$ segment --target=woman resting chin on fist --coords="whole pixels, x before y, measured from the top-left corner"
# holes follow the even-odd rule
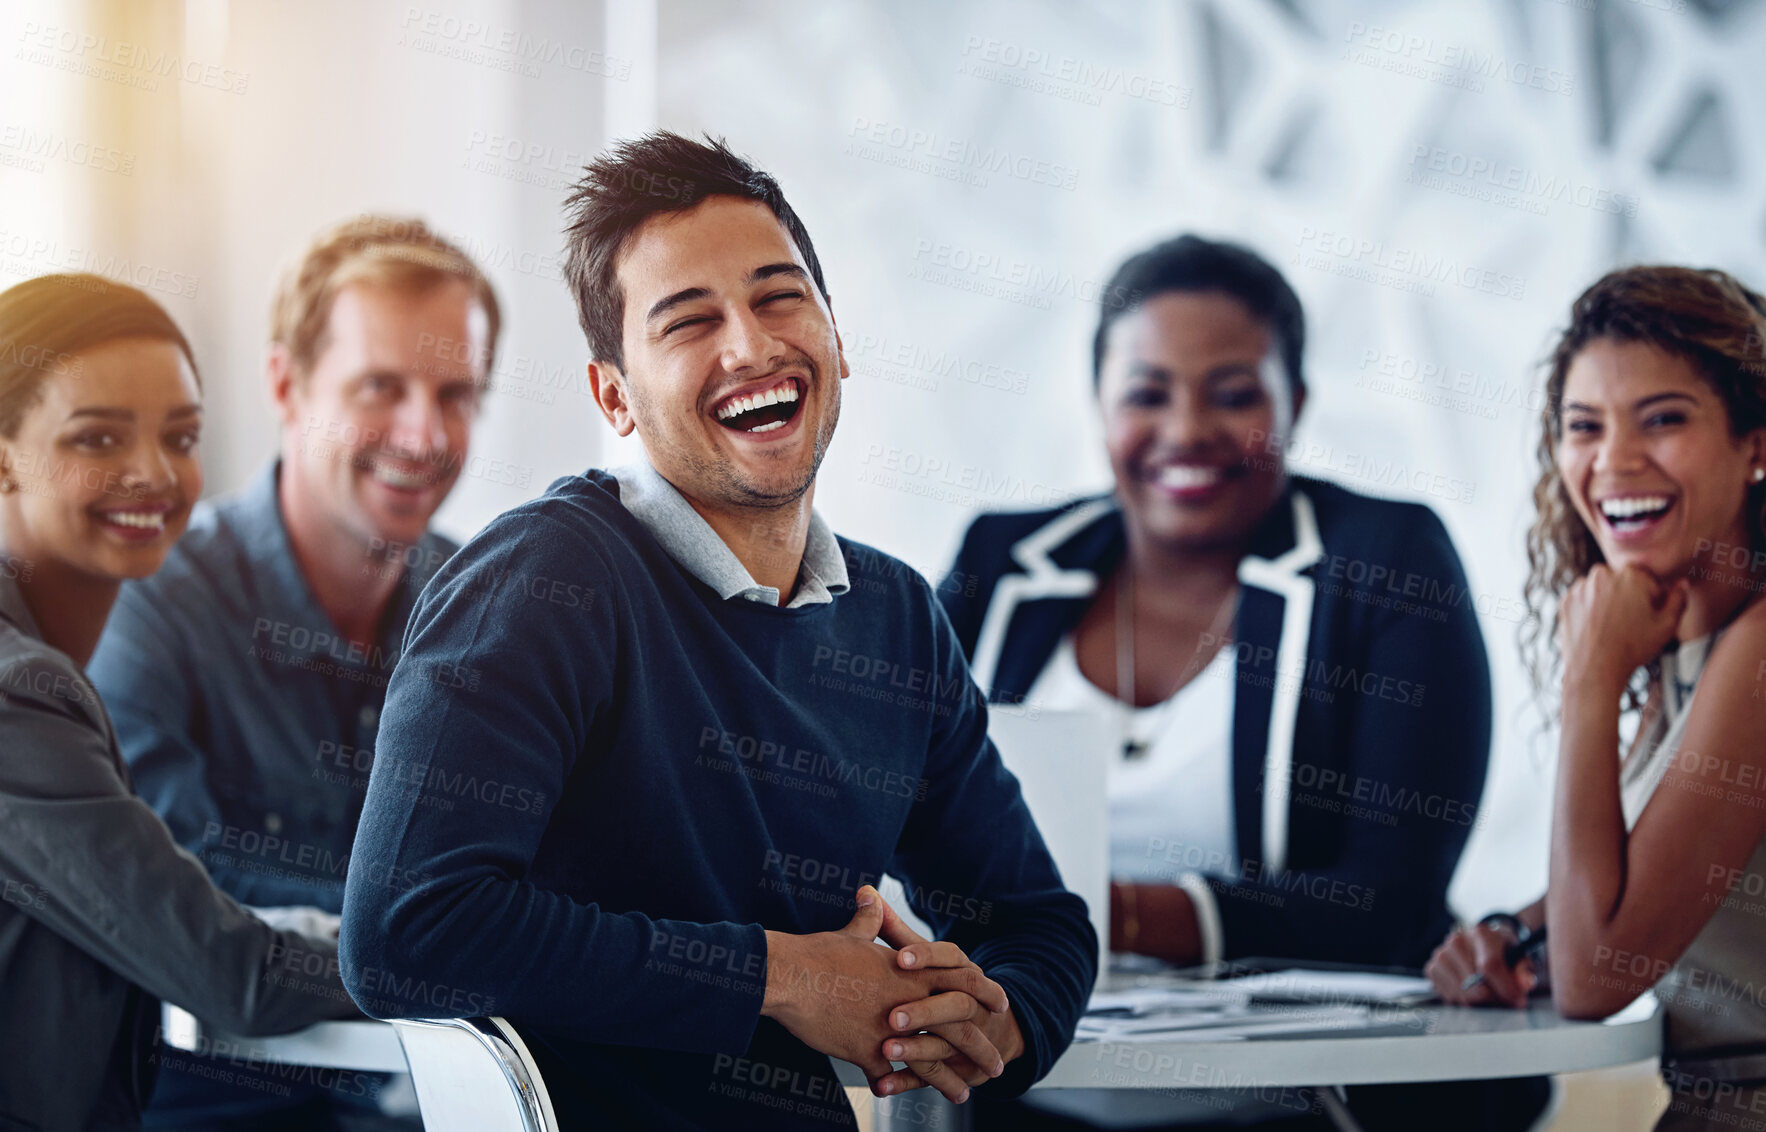
[[[1722,989],[1766,985],[1766,924],[1727,895],[1733,882],[1766,867],[1766,711],[1760,710],[1758,672],[1766,644],[1766,450],[1766,301],[1721,271],[1638,266],[1609,274],[1580,296],[1554,355],[1547,385],[1527,592],[1533,612],[1551,615],[1551,631],[1534,634],[1534,670],[1557,673],[1561,723],[1547,895],[1508,921],[1455,931],[1435,953],[1427,972],[1448,1002],[1520,1005],[1541,974],[1526,961],[1511,970],[1502,953],[1514,931],[1548,928],[1549,988],[1558,1011],[1571,1018],[1606,1018],[1654,987],[1668,1013],[1670,1106],[1658,1129],[1748,1126],[1766,1106],[1766,1074],[1752,1074],[1734,1057],[1700,1059],[1711,1050],[1766,1053],[1766,1002]],[[1621,750],[1620,716],[1637,711],[1634,739]]]

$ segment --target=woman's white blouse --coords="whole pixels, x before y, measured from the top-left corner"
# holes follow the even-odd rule
[[[1237,871],[1232,783],[1231,733],[1236,669],[1232,649],[1222,649],[1206,667],[1166,702],[1133,710],[1088,681],[1079,668],[1071,633],[1062,640],[1029,693],[1027,703],[1040,709],[1087,712],[1115,722],[1120,734],[1109,767],[1107,784],[1111,876],[1125,880],[1174,883],[1185,873],[1231,874]],[[1124,751],[1130,741],[1146,744],[1145,753],[1131,760]]]

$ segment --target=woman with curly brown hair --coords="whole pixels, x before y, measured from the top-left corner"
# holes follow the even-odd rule
[[[1537,682],[1559,681],[1561,729],[1547,896],[1513,916],[1499,914],[1450,936],[1430,961],[1429,974],[1449,1001],[1520,1005],[1541,976],[1527,960],[1511,970],[1501,956],[1516,934],[1549,925],[1547,964],[1553,1001],[1567,1017],[1604,1019],[1653,987],[1670,1017],[1663,1071],[1673,1097],[1658,1129],[1766,1127],[1766,904],[1749,897],[1766,883],[1766,715],[1760,702],[1766,663],[1766,510],[1766,302],[1722,271],[1637,266],[1608,274],[1580,296],[1552,359],[1543,414],[1536,522],[1529,538],[1528,602],[1551,632],[1530,642]],[[1623,750],[1620,720],[1635,709],[1635,730]]]

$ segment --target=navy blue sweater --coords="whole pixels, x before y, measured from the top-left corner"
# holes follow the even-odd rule
[[[831,603],[790,609],[722,599],[678,565],[619,502],[614,478],[596,471],[556,481],[544,496],[500,516],[458,554],[420,596],[389,692],[347,885],[340,950],[346,987],[377,1017],[506,1015],[526,1034],[566,1127],[598,1119],[613,1127],[823,1127],[852,1119],[828,1061],[759,1013],[766,976],[766,928],[802,934],[837,929],[851,919],[855,889],[886,871],[906,881],[915,909],[1008,990],[1028,1052],[985,1090],[1007,1094],[1027,1088],[1065,1049],[1094,979],[1096,942],[1082,901],[1064,889],[1014,780],[986,738],[987,713],[950,626],[924,579],[895,559],[842,539],[852,588]],[[861,988],[826,987],[865,1010]]]

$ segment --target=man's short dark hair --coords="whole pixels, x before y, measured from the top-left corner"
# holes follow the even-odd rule
[[[665,130],[619,143],[587,165],[564,202],[567,218],[564,274],[575,300],[581,325],[595,360],[624,370],[622,334],[625,299],[617,275],[618,259],[635,232],[652,216],[687,211],[713,196],[727,196],[766,204],[792,238],[825,300],[829,297],[820,264],[804,225],[786,200],[776,180],[730,150],[724,140],[706,135],[702,143]]]
[[[1133,255],[1118,268],[1104,294],[1134,296],[1134,303],[1104,304],[1093,344],[1093,377],[1095,389],[1100,379],[1108,332],[1114,322],[1157,294],[1172,292],[1219,292],[1237,300],[1272,330],[1293,392],[1305,390],[1302,365],[1305,336],[1304,317],[1300,301],[1285,277],[1265,259],[1243,245],[1183,234]]]

